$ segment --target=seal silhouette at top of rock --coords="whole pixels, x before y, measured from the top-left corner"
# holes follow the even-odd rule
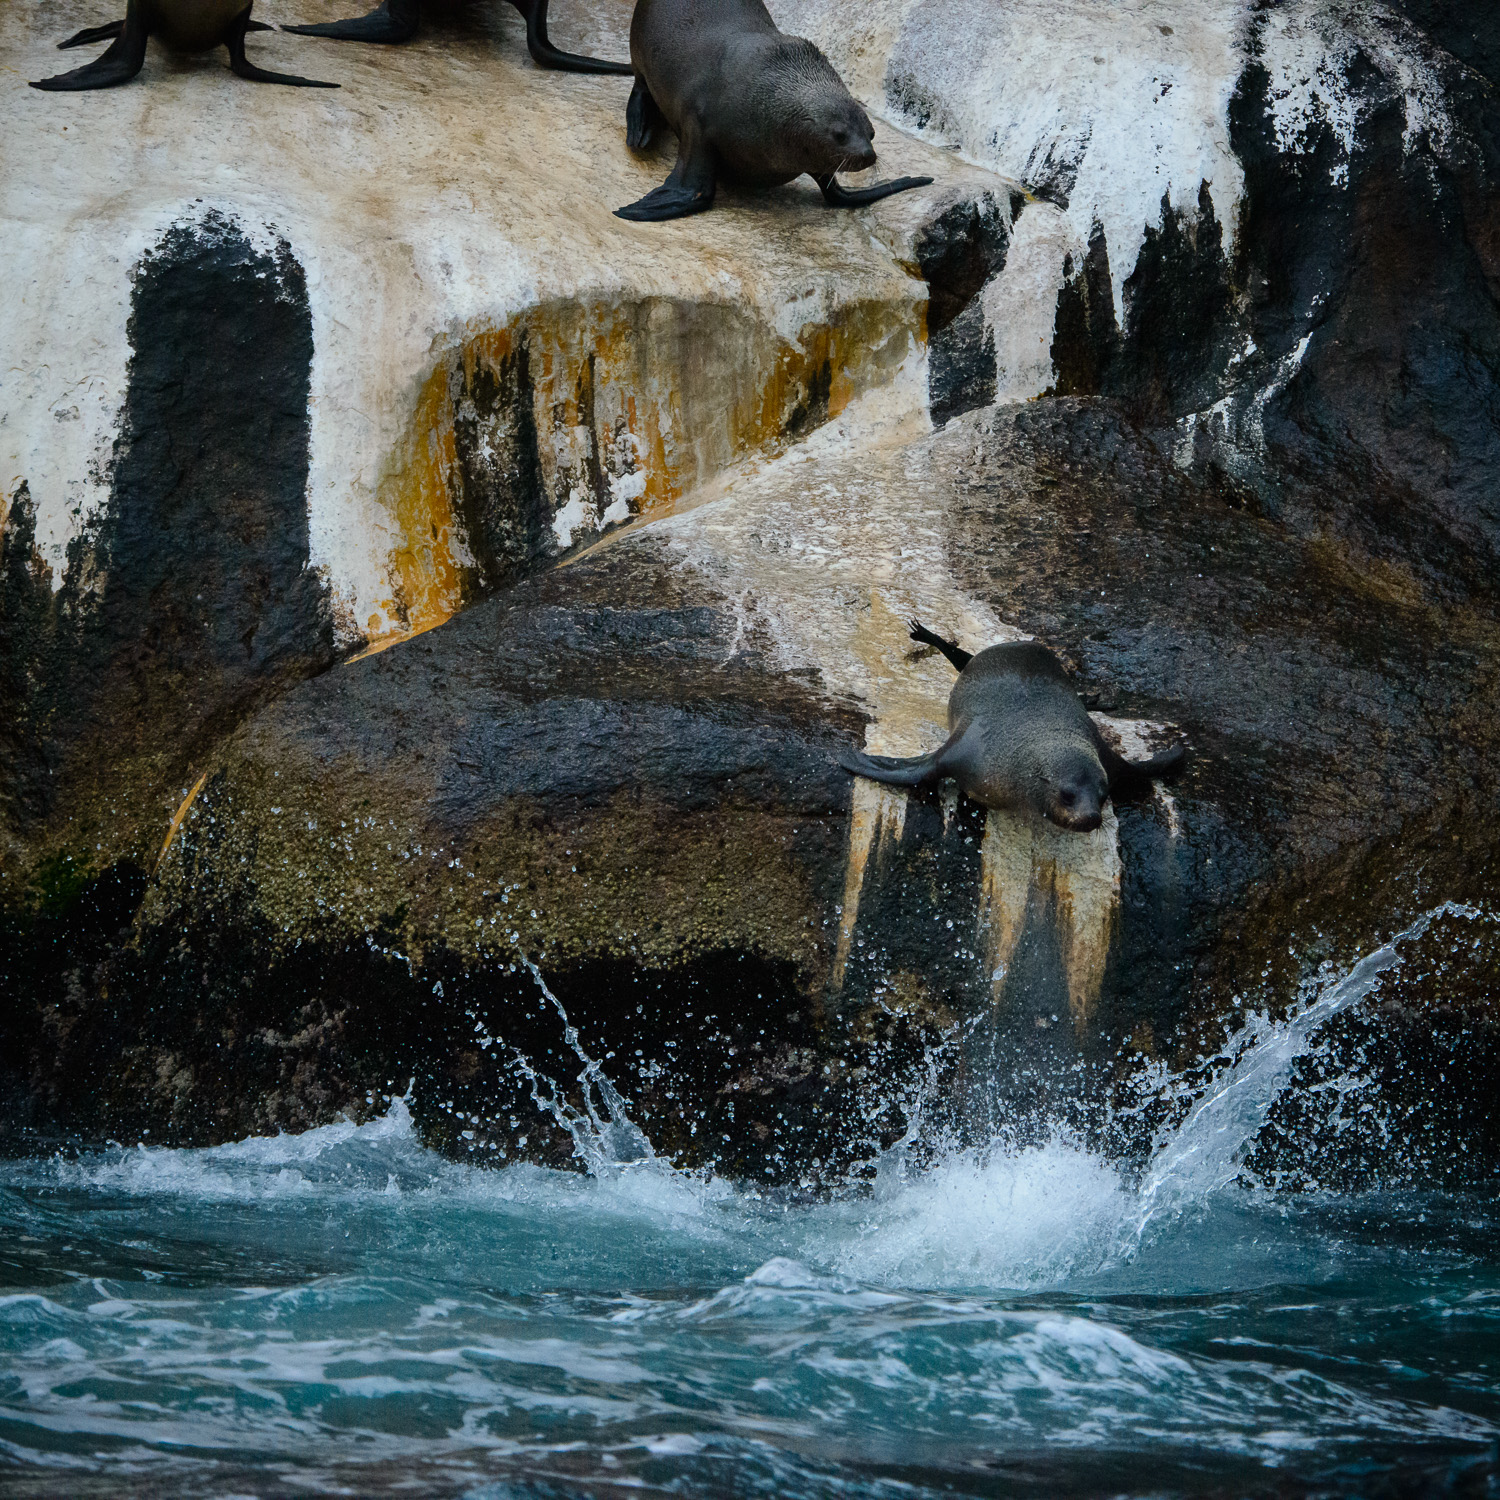
[[[383,0],[376,9],[363,16],[325,23],[283,26],[283,30],[304,35],[387,44],[403,44],[415,35],[420,25],[422,0]],[[606,61],[564,51],[551,45],[547,29],[547,0],[510,0],[526,20],[528,49],[533,60],[541,67],[583,73],[628,74],[633,71],[630,65]]]
[[[924,786],[951,776],[972,799],[991,809],[1032,809],[1066,831],[1089,832],[1101,826],[1104,799],[1128,800],[1144,793],[1152,781],[1176,776],[1186,761],[1181,745],[1138,764],[1127,761],[1106,744],[1053,652],[1036,641],[996,645],[972,655],[913,621],[910,637],[938,648],[961,673],[949,697],[949,738],[936,752],[908,760],[850,752],[839,759],[847,770],[876,781],[906,787]]]
[[[932,181],[930,177],[907,177],[861,189],[845,189],[835,180],[838,170],[867,168],[875,163],[872,122],[814,43],[780,32],[761,0],[637,0],[631,27],[631,54],[636,81],[627,110],[627,143],[633,150],[646,150],[664,123],[679,135],[679,159],[665,183],[635,203],[616,211],[620,217],[644,222],[682,217],[711,208],[719,174],[758,186],[777,186],[806,173],[815,178],[829,206],[856,207]]]
[[[84,67],[30,84],[35,88],[50,91],[82,91],[106,88],[126,83],[138,74],[144,62],[148,37],[154,36],[175,52],[194,54],[222,45],[229,49],[231,70],[243,79],[301,87],[336,87],[340,85],[266,70],[248,61],[245,51],[246,31],[273,29],[250,19],[252,0],[129,0],[124,20],[84,29],[58,45],[64,49],[112,38],[111,46],[99,58]]]

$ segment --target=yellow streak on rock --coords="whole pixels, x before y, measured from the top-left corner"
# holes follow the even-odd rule
[[[849,846],[845,888],[831,987],[836,992],[841,989],[856,923],[866,867],[872,850],[880,850],[887,838],[898,844],[903,836],[907,799],[906,792],[856,776],[853,786]]]
[[[979,931],[984,942],[993,1000],[1001,1004],[1012,956],[1023,932],[1032,891],[1036,891],[1054,920],[1075,1027],[1081,1030],[1088,1024],[1101,987],[1119,908],[1121,872],[1117,821],[1113,808],[1106,806],[1102,827],[1089,834],[1068,833],[1028,814],[990,811],[981,851]]]
[[[162,847],[153,870],[153,877],[162,864],[181,825],[207,780],[209,772],[205,771],[198,779],[179,806],[171,821]]]
[[[985,939],[986,962],[994,1000],[998,1003],[1003,991],[1010,961],[1022,933],[1033,877],[1032,830],[1030,820],[1016,813],[990,811],[981,848],[981,876],[978,921],[979,934]]]
[[[440,367],[431,374],[421,390],[409,428],[393,455],[376,493],[381,503],[392,515],[400,539],[392,553],[390,568],[395,595],[386,607],[388,616],[400,622],[393,635],[405,637],[439,624],[459,609],[463,578],[454,543],[461,538],[453,511],[450,479],[456,460],[453,407],[448,369]]]
[[[910,342],[916,304],[903,299],[862,301],[843,306],[786,338],[752,310],[734,304],[651,297],[632,302],[556,300],[530,309],[501,327],[466,329],[460,343],[440,352],[418,395],[406,430],[387,460],[376,493],[397,537],[389,559],[392,595],[367,627],[371,649],[434,627],[462,607],[474,564],[456,505],[460,491],[455,424],[462,393],[482,370],[505,392],[504,363],[522,348],[526,351],[542,481],[554,513],[576,489],[598,510],[611,502],[596,484],[634,471],[645,478],[636,513],[651,517],[671,514],[683,496],[752,454],[778,451],[810,425],[843,411],[857,394],[888,379]]]
[[[912,650],[905,618],[888,607],[880,591],[871,590],[869,608],[852,638],[853,652],[873,679],[882,683],[882,716],[867,729],[867,749],[880,754],[919,754],[940,742],[943,730],[934,715],[942,712],[919,673],[909,670],[903,659]],[[845,890],[832,981],[835,991],[841,988],[854,931],[869,855],[889,833],[897,843],[904,833],[906,791],[854,776]]]

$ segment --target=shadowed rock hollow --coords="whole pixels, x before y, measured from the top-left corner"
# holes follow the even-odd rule
[[[1284,1005],[1321,962],[1347,962],[1443,899],[1489,904],[1497,877],[1493,476],[1499,418],[1493,40],[1445,7],[1279,6],[1097,7],[923,3],[778,6],[781,24],[815,37],[881,118],[881,174],[930,169],[939,183],[857,215],[827,213],[810,184],[738,197],[683,225],[627,227],[607,214],[661,172],[624,151],[620,82],[540,75],[523,60],[513,19],[478,13],[393,54],[336,49],[340,94],[287,103],[205,67],[172,65],[66,119],[8,85],[0,110],[36,147],[6,162],[2,197],[27,297],[7,333],[2,671],[7,1130],[206,1141],[366,1112],[415,1077],[414,1114],[448,1150],[567,1159],[510,1064],[516,1046],[560,1076],[577,1071],[523,958],[535,961],[664,1151],[783,1181],[834,1175],[901,1134],[929,1047],[957,1113],[1065,1116],[1128,1151],[1140,1138],[1099,1109],[1145,1060],[1188,1066],[1252,1005]],[[851,780],[833,762],[842,745],[916,754],[941,740],[951,668],[905,638],[912,614],[977,647],[1030,634],[1062,653],[1104,728],[1131,755],[1185,737],[1188,777],[1083,838]],[[1385,1127],[1442,1072],[1441,1100],[1385,1139],[1329,1132],[1315,1095],[1294,1089],[1267,1137],[1288,1180],[1448,1170],[1456,1137],[1482,1166],[1499,1149],[1492,934],[1439,922],[1342,1039],[1383,1088]],[[35,73],[68,13],[0,23],[6,52]],[[282,153],[272,180],[204,114],[232,97],[253,146]],[[623,56],[623,6],[575,23],[579,50]],[[96,160],[109,131],[141,186],[122,203]],[[456,89],[495,101],[455,126]]]

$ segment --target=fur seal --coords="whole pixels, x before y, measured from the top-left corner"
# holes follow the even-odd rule
[[[79,69],[31,83],[32,87],[48,91],[81,91],[106,88],[126,83],[138,74],[144,62],[148,37],[155,36],[172,51],[194,55],[224,44],[229,49],[231,69],[239,78],[298,87],[336,88],[340,85],[261,69],[246,59],[245,33],[273,29],[250,19],[253,0],[129,0],[124,20],[82,30],[58,45],[62,50],[111,38],[111,45],[99,58]]]
[[[398,44],[408,41],[419,29],[422,0],[383,0],[376,9],[363,16],[325,23],[283,26],[283,30],[303,35],[377,43]],[[526,21],[528,51],[538,66],[562,71],[627,75],[633,71],[629,64],[610,62],[560,50],[551,44],[547,29],[548,0],[510,0]]]
[[[1036,641],[994,645],[973,656],[912,620],[910,638],[937,647],[960,672],[949,699],[950,736],[943,746],[926,756],[906,760],[849,752],[839,762],[853,773],[887,784],[916,788],[951,776],[969,797],[991,809],[1033,809],[1064,830],[1088,833],[1101,825],[1104,799],[1128,800],[1145,794],[1152,781],[1176,776],[1186,761],[1181,745],[1139,763],[1128,762],[1106,744],[1053,652]]]
[[[829,207],[857,207],[932,181],[930,177],[906,177],[859,190],[842,188],[834,175],[845,168],[862,169],[875,164],[872,122],[814,43],[780,32],[761,0],[637,0],[629,38],[636,81],[627,109],[627,143],[633,150],[646,150],[664,124],[679,135],[679,159],[664,184],[616,213],[635,222],[679,218],[711,208],[719,175],[761,186],[779,186],[807,172],[818,184]]]

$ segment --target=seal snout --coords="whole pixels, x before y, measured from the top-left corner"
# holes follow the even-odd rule
[[[1051,820],[1066,831],[1084,833],[1095,831],[1102,825],[1102,810],[1096,805],[1089,807],[1071,808],[1065,805],[1056,806],[1049,814]],[[1060,804],[1064,802],[1061,795],[1058,800]]]
[[[849,129],[839,129],[834,132],[833,139],[846,171],[864,170],[874,165],[878,158],[870,137]]]

